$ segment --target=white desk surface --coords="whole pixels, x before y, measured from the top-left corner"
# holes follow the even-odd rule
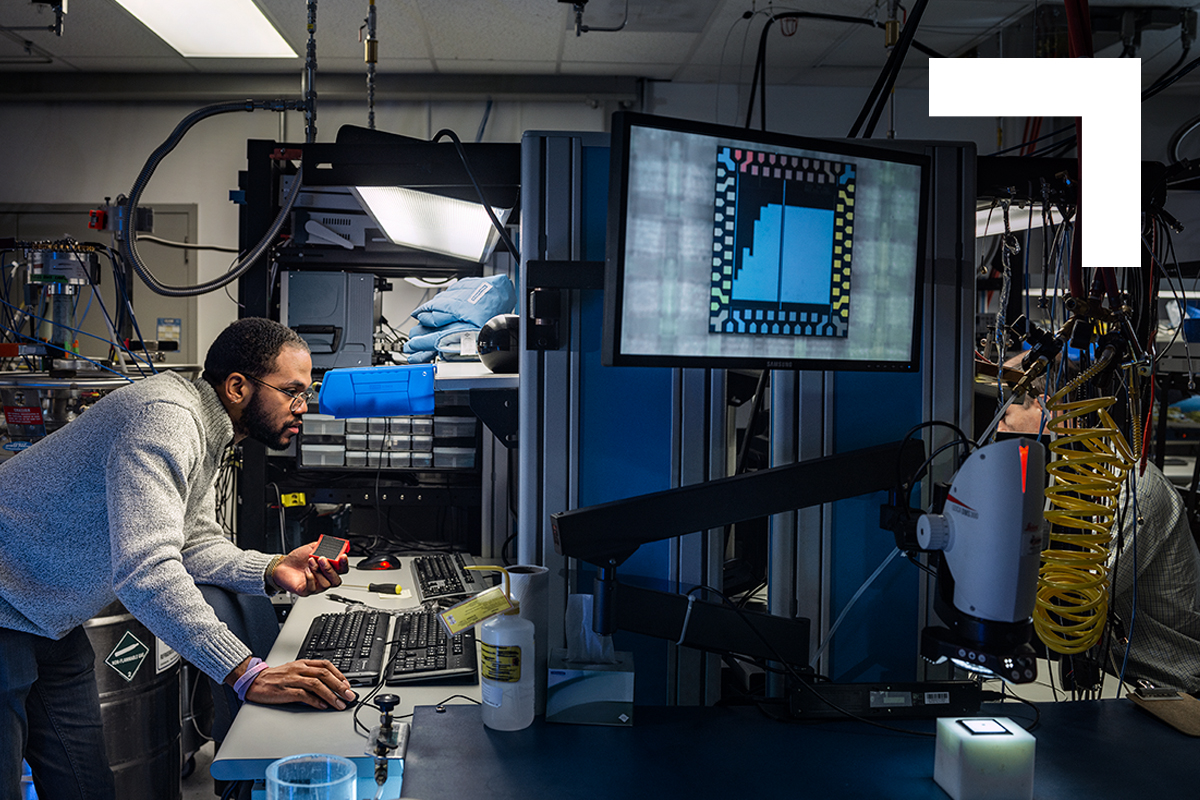
[[[374,789],[372,759],[366,754],[367,734],[355,730],[353,708],[342,711],[321,711],[304,706],[293,708],[246,703],[239,711],[211,766],[211,775],[220,780],[260,779],[271,762],[288,755],[311,753],[333,754],[350,758],[358,764],[360,780],[369,776]],[[350,570],[343,578],[343,585],[330,592],[385,610],[418,607],[409,560],[406,556],[397,570],[377,571]],[[267,659],[267,664],[278,665],[294,660],[312,621],[318,614],[345,611],[349,606],[320,595],[296,600]],[[398,719],[407,721],[416,705],[436,705],[454,695],[464,695],[478,701],[481,687],[476,683],[472,685],[398,686],[381,688],[379,694],[389,693],[397,695],[400,701],[393,714]],[[351,585],[398,582],[406,590],[402,596],[383,596]],[[380,713],[374,705],[367,702],[358,713],[359,720],[368,730],[379,723]],[[362,699],[371,691],[371,687],[355,687]],[[455,698],[451,703],[464,703],[470,701]]]

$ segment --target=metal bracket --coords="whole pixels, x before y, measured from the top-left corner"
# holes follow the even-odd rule
[[[494,389],[473,389],[468,391],[468,402],[472,411],[503,444],[507,448],[512,449],[516,447],[518,442],[518,403],[517,390],[512,388]]]
[[[529,291],[526,307],[526,348],[532,350],[557,350],[560,346],[560,324],[563,313],[562,290],[595,289],[602,290],[604,285],[604,261],[528,261],[526,265],[526,283]]]

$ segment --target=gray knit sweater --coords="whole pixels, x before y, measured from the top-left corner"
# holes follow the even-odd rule
[[[244,593],[264,593],[263,575],[271,556],[237,548],[224,537],[215,517],[214,483],[223,454],[234,438],[231,420],[212,388],[202,380],[193,384],[173,373],[163,373],[113,391],[68,425],[0,466],[0,626],[59,639],[116,599],[157,636],[208,675],[221,681],[251,653],[217,618],[194,584],[206,582]]]

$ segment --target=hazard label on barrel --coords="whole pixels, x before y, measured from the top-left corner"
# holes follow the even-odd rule
[[[126,631],[110,655],[105,659],[105,663],[109,665],[127,681],[132,681],[150,651],[148,647],[134,636],[131,632]]]

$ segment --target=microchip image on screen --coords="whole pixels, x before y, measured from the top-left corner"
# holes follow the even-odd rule
[[[716,153],[713,241],[714,265],[711,288],[710,331],[727,334],[847,337],[850,318],[851,280],[855,170],[853,163],[802,157],[771,151],[719,146]]]
[[[930,160],[922,146],[808,138],[620,111],[613,118],[604,298],[603,363],[624,366],[915,371],[919,365],[924,256]]]

